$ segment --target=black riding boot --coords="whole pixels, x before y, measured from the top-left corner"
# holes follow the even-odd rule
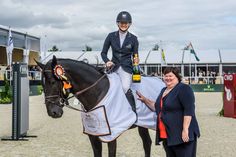
[[[134,96],[131,89],[130,89],[125,93],[127,94],[125,94],[128,101],[131,106],[133,111],[136,113],[136,106]]]

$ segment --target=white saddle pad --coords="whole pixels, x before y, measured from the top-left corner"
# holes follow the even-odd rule
[[[147,98],[151,100],[156,101],[156,100],[160,93],[162,88],[166,86],[165,85],[164,82],[160,79],[156,77],[142,77],[141,79],[141,83],[133,83],[131,86],[135,99],[136,103],[136,110],[138,117],[138,119],[136,123],[135,124],[139,126],[141,126],[145,128],[156,130],[156,123],[157,117],[156,112],[151,111],[146,105],[139,100],[137,98],[136,90],[138,91]]]
[[[108,142],[112,141],[121,135],[125,131],[128,129],[135,123],[136,125],[151,129],[156,129],[156,114],[150,110],[147,106],[137,99],[136,90],[140,91],[143,95],[150,99],[155,101],[159,94],[161,90],[165,85],[160,79],[153,77],[142,77],[141,83],[134,83],[131,88],[133,91],[134,96],[136,100],[136,109],[138,117],[136,115],[133,111],[123,91],[120,79],[116,73],[111,73],[113,74],[108,74],[108,78],[110,83],[110,87],[107,94],[103,99],[94,109],[90,111],[85,113],[81,112],[82,120],[84,128],[84,133],[99,136],[100,140],[104,142]],[[104,106],[105,109],[103,113],[101,106]]]

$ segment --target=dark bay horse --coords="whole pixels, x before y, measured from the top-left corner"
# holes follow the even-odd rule
[[[41,63],[36,61],[42,70],[42,83],[45,96],[45,102],[47,110],[48,115],[54,118],[58,118],[62,117],[63,113],[64,102],[70,93],[74,95],[84,106],[85,110],[89,111],[90,110],[97,105],[100,100],[105,96],[108,91],[110,85],[107,77],[93,66],[80,61],[77,61],[69,59],[58,59],[53,55],[53,59],[47,62],[45,65]],[[145,153],[145,157],[150,157],[151,147],[152,142],[149,134],[148,129],[138,126],[139,135],[142,138],[144,151]],[[61,65],[64,69],[66,78],[70,81],[72,87],[69,92],[63,92],[63,81],[57,78],[54,73],[54,69],[56,65]],[[88,135],[93,149],[94,157],[102,157],[102,143],[97,136]],[[117,142],[118,141],[114,140],[108,143],[109,157],[116,157],[116,152]],[[94,84],[96,82],[96,85],[89,89],[77,96],[78,91],[81,91]],[[101,79],[98,83],[97,81],[97,80]]]

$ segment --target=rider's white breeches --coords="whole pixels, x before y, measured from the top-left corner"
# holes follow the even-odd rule
[[[129,73],[123,70],[124,69],[120,66],[116,72],[119,76],[121,80],[122,84],[122,87],[125,94],[130,88],[132,81],[132,74]]]

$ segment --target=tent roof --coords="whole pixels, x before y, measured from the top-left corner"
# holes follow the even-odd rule
[[[90,64],[98,64],[96,63],[103,64],[102,57],[101,59],[100,51],[90,51],[86,52],[82,51],[60,51],[58,52],[47,52],[46,54],[47,58],[44,60],[43,58],[44,63],[51,59],[53,54],[54,55],[58,58],[68,58],[78,60],[82,60],[89,63]],[[196,61],[195,56],[188,51],[184,51],[184,56],[183,63],[187,64],[190,63],[202,64],[211,63],[220,63],[220,59],[219,50],[195,50],[197,55],[200,60],[201,61]],[[140,64],[160,64],[161,62],[161,52],[159,51],[141,51],[139,52]],[[167,64],[181,64],[182,62],[183,50],[178,50],[180,51],[168,49],[164,51],[166,59]],[[233,50],[230,49],[226,50],[222,50],[220,51],[222,62],[223,63],[236,63],[236,50]],[[111,58],[112,53],[110,50],[108,53],[108,58]]]

